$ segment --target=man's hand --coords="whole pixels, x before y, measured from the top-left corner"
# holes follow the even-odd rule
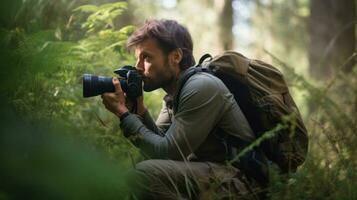
[[[120,118],[122,114],[129,111],[127,107],[126,106],[126,98],[124,93],[121,88],[119,80],[117,78],[113,78],[112,80],[113,84],[115,87],[115,93],[105,93],[101,95],[102,101],[106,108],[108,110],[113,113]]]
[[[147,110],[145,104],[144,105],[144,100],[143,95],[139,97],[138,96],[137,103],[138,101],[137,108],[137,114],[139,114],[140,116],[144,116],[143,115],[146,111]]]
[[[137,103],[137,107],[136,110],[138,115],[143,116],[143,115],[146,111],[147,110],[146,107],[144,103],[144,99],[143,95],[141,96],[136,99]],[[133,110],[133,106],[134,104],[131,99],[126,98],[126,106],[129,110]]]

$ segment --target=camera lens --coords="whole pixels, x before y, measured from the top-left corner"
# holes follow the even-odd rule
[[[90,97],[102,94],[108,92],[114,92],[115,90],[114,86],[112,82],[112,77],[99,76],[88,74],[84,74],[83,77],[83,97]]]

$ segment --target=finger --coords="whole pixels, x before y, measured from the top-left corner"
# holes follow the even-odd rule
[[[106,106],[107,102],[106,103],[106,99],[102,99],[102,104]]]
[[[115,88],[115,93],[122,93],[123,92],[121,87],[120,84],[119,80],[115,77],[112,79],[112,82]]]
[[[144,99],[143,95],[140,96],[136,99],[140,102],[143,102],[144,100]]]
[[[101,93],[101,98],[102,100],[106,100],[106,99],[110,98],[110,94],[112,93],[103,93],[102,95]]]

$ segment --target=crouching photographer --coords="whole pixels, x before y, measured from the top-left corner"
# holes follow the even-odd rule
[[[137,101],[137,114],[133,114],[126,105],[131,93],[118,79],[114,78],[111,85],[109,90],[102,94],[103,103],[108,110],[120,118],[120,126],[125,136],[144,153],[151,158],[137,164],[133,171],[137,181],[130,181],[131,187],[138,190],[136,198],[141,199],[210,199],[214,196],[239,198],[245,196],[253,197],[256,190],[257,183],[248,184],[245,175],[237,168],[225,165],[227,158],[227,150],[225,142],[216,136],[222,132],[236,135],[244,144],[252,142],[255,137],[247,121],[227,87],[216,77],[208,73],[196,73],[187,80],[183,80],[191,70],[195,63],[193,55],[193,45],[191,36],[187,29],[173,20],[150,20],[132,34],[127,41],[128,48],[134,50],[136,61],[135,70],[142,77],[144,91],[149,92],[161,88],[166,92],[162,109],[156,122],[151,117],[144,104],[142,96]],[[128,76],[127,81],[131,80]]]
[[[172,20],[150,20],[132,34],[127,41],[127,48],[134,50],[136,61],[135,69],[131,68],[118,73],[123,79],[87,76],[83,79],[89,83],[85,87],[89,90],[83,94],[87,96],[102,94],[103,103],[108,110],[120,118],[120,126],[125,136],[150,159],[138,163],[133,170],[133,179],[128,180],[130,187],[136,190],[135,199],[251,199],[264,198],[269,181],[268,172],[271,162],[284,173],[294,172],[304,162],[308,146],[307,133],[299,113],[281,73],[274,67],[264,62],[247,58],[238,52],[228,51],[213,58],[207,54],[202,57],[196,67],[193,55],[193,44],[190,34],[186,28]],[[161,88],[166,92],[162,109],[156,121],[152,119],[143,102],[141,87],[147,92]],[[258,147],[251,147],[256,138],[277,126],[286,115],[295,116],[295,134],[290,134],[291,125],[286,124],[274,138],[265,141]],[[134,102],[133,111],[127,106],[127,102]],[[98,84],[106,90],[98,89]]]

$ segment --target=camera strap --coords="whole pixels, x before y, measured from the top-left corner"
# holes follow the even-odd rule
[[[137,107],[138,103],[136,98],[133,102],[133,105],[131,109],[131,113],[137,114]]]

